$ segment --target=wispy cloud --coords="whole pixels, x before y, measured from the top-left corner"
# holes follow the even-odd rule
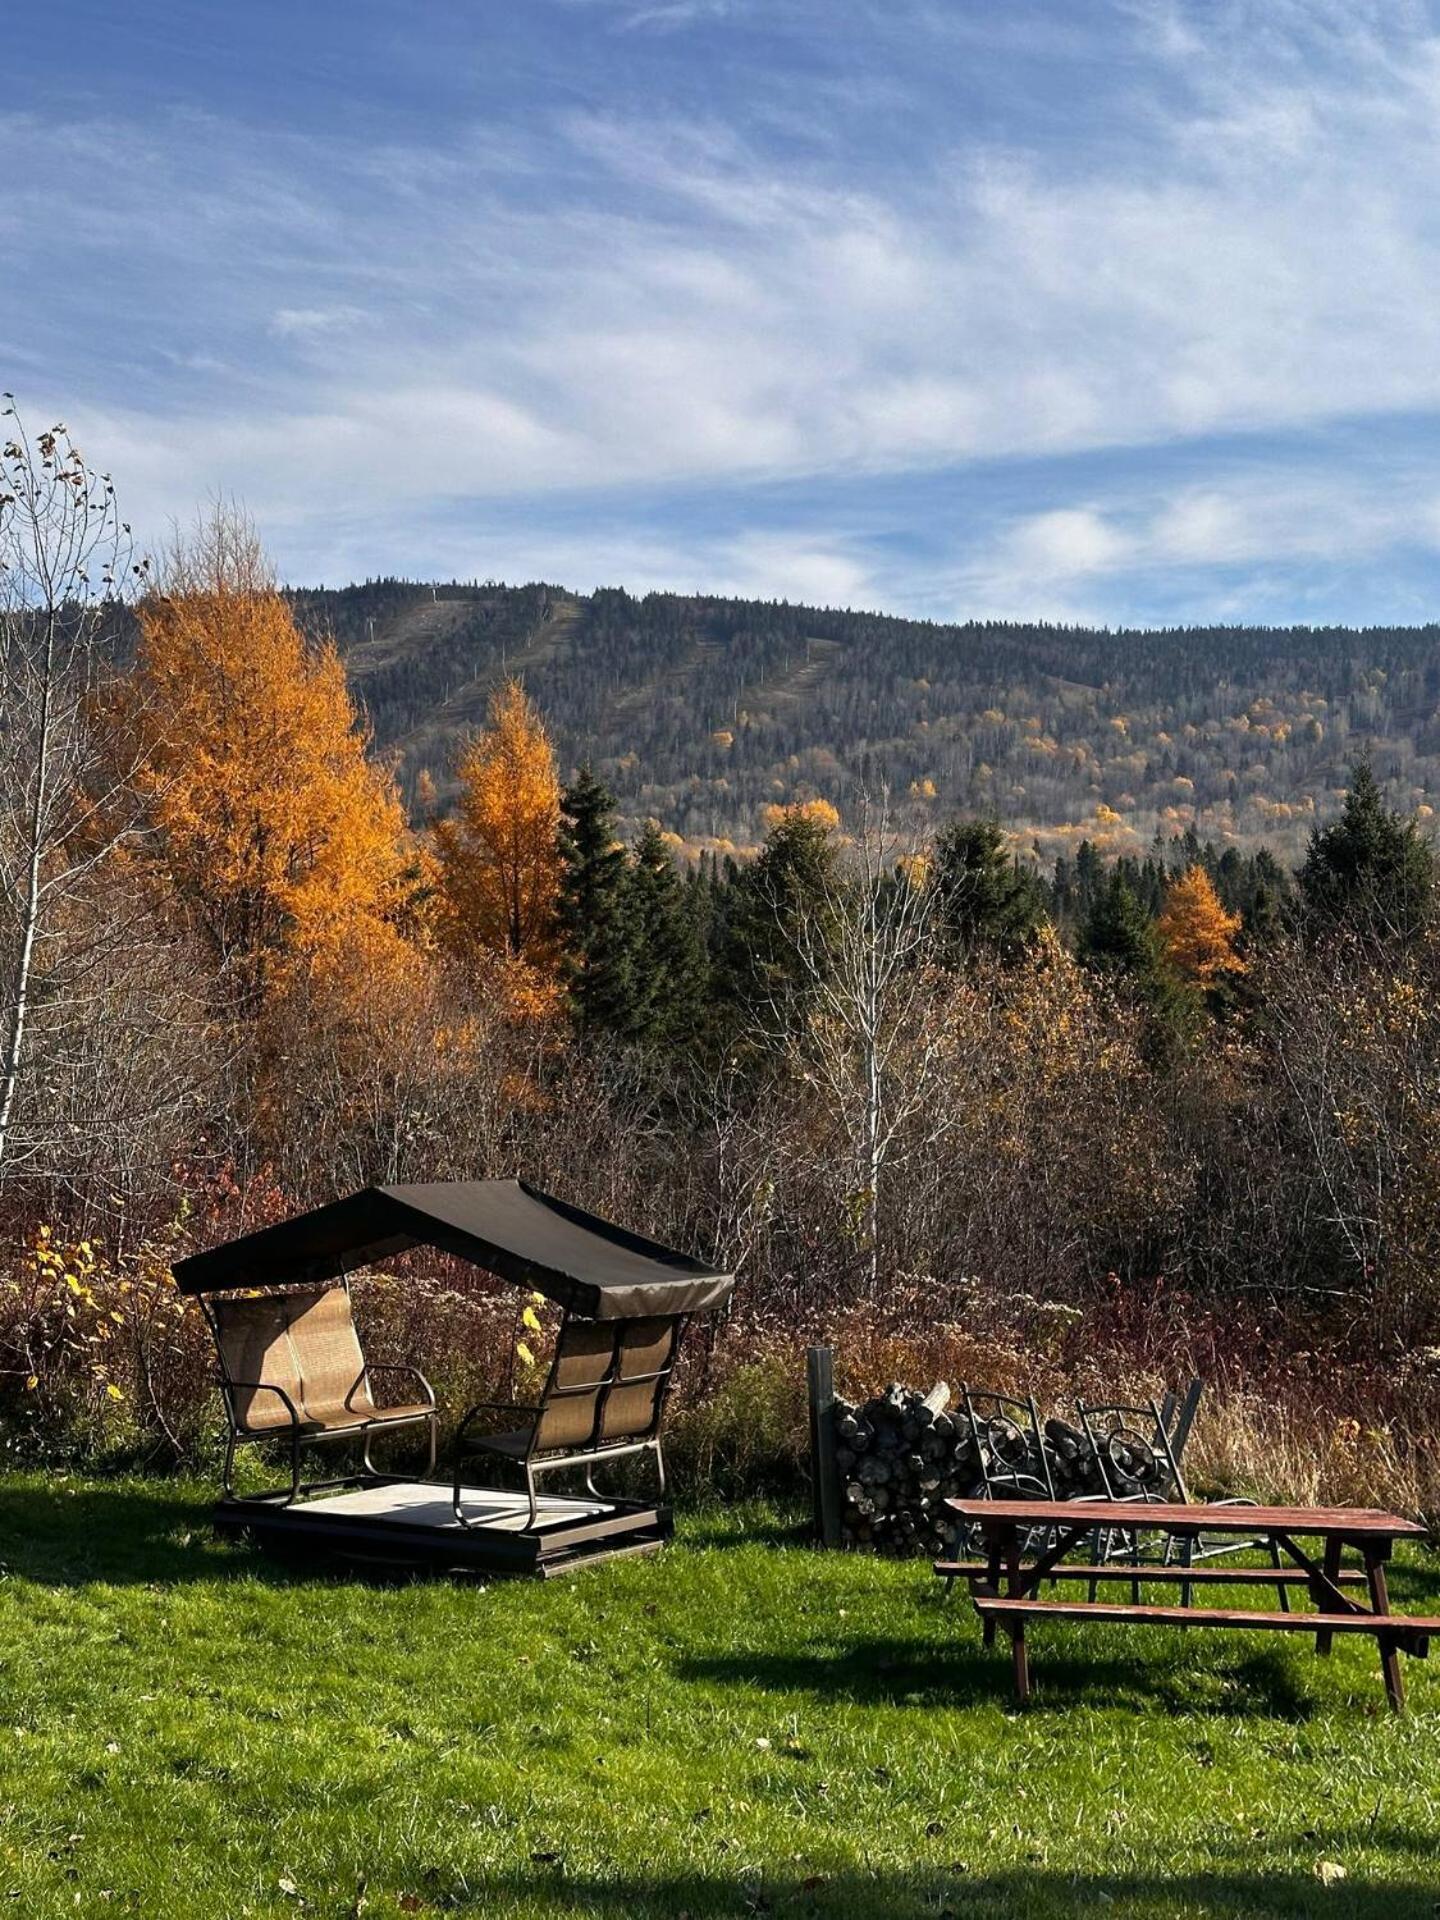
[[[1031,462],[1037,504],[952,535],[961,553],[914,540],[915,581],[852,529],[766,524],[724,532],[678,510],[658,542],[640,528],[626,550],[686,569],[833,600],[902,590],[908,603],[974,594],[990,612],[1070,603],[1119,608],[1172,573],[1186,582],[1305,553],[1298,530],[1323,506],[1330,553],[1430,552],[1426,512],[1323,473],[1324,501],[1299,488],[1287,510],[1226,478],[1146,487],[1147,462],[1162,449],[1317,433],[1335,421],[1440,414],[1440,216],[1432,189],[1440,43],[1427,7],[1321,0],[1143,0],[1096,10],[1085,32],[1067,10],[841,6],[835,32],[853,31],[855,58],[830,61],[818,39],[777,76],[768,40],[811,8],[735,9],[729,0],[589,0],[563,9],[573,29],[625,27],[665,65],[609,70],[598,92],[531,82],[525,111],[495,125],[465,115],[422,133],[423,117],[361,139],[344,126],[256,128],[210,100],[85,120],[35,169],[36,114],[0,116],[1,234],[20,277],[62,233],[72,273],[108,298],[15,331],[15,358],[44,364],[43,396],[79,415],[156,522],[215,487],[247,496],[293,574],[332,564],[336,527],[369,517],[367,567],[438,565],[439,528],[470,528],[516,502],[558,527],[582,495],[611,515],[625,497],[704,496],[728,488],[732,521],[754,488],[846,489],[848,524],[867,484]],[[1026,115],[982,132],[937,107],[928,70],[961,58],[1005,85],[1021,60],[1047,61]],[[887,141],[914,133],[892,109],[838,104],[865,79],[863,45],[924,131],[916,164],[893,165]],[[1115,497],[1065,496],[1065,463],[1123,451],[1133,465]],[[733,67],[687,66],[681,27],[731,18]],[[1110,92],[1057,141],[1071,67]],[[778,84],[837,118],[808,139],[777,110]],[[1416,477],[1417,499],[1440,495],[1440,452]],[[549,575],[583,550],[557,532]],[[555,61],[538,33],[528,58]]]
[[[277,310],[270,321],[270,332],[282,339],[305,339],[349,329],[365,319],[363,308],[344,304],[327,307],[283,307]]]

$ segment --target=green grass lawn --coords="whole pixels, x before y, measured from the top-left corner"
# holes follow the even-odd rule
[[[0,1480],[0,1905],[25,1915],[383,1916],[456,1912],[500,1916],[907,1915],[1434,1915],[1440,1908],[1440,1669],[1407,1660],[1410,1715],[1387,1715],[1373,1645],[1343,1639],[1322,1663],[1306,1639],[1051,1626],[1032,1632],[1036,1701],[1019,1713],[1010,1704],[1008,1651],[986,1652],[964,1597],[945,1603],[926,1567],[815,1553],[773,1513],[737,1510],[690,1519],[672,1549],[543,1585],[382,1584],[304,1577],[211,1538],[206,1490],[186,1484],[24,1478]],[[1440,1565],[1409,1555],[1391,1581],[1397,1608],[1437,1610]]]

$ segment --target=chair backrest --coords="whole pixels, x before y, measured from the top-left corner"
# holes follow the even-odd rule
[[[1152,1400],[1142,1405],[1077,1403],[1081,1422],[1094,1454],[1105,1492],[1111,1499],[1154,1503],[1190,1500],[1159,1406]]]
[[[531,1444],[532,1453],[548,1453],[643,1441],[658,1434],[664,1399],[684,1323],[682,1318],[667,1316],[598,1322],[568,1315],[562,1323]]]
[[[256,1296],[213,1297],[207,1304],[232,1421],[238,1431],[250,1433],[289,1428],[292,1417],[278,1393],[258,1389],[277,1388],[286,1395],[301,1417],[320,1426],[335,1425],[353,1413],[368,1416],[375,1411],[367,1387],[364,1358],[354,1325],[348,1287],[341,1284],[299,1288]]]
[[[962,1383],[962,1401],[987,1498],[1055,1499],[1051,1463],[1033,1394],[1021,1399]]]

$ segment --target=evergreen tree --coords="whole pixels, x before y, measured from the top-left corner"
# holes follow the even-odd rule
[[[700,895],[683,881],[657,824],[650,822],[637,845],[625,879],[626,918],[631,946],[631,989],[628,1031],[633,1038],[647,1041],[686,1040],[694,1035],[703,1011],[705,992],[705,959],[697,906]]]
[[[1094,894],[1080,934],[1077,950],[1081,963],[1097,972],[1128,977],[1146,988],[1158,980],[1160,968],[1160,947],[1155,927],[1118,863],[1111,871],[1107,881]]]
[[[829,914],[837,855],[832,821],[812,809],[794,807],[786,809],[771,829],[760,855],[743,869],[728,861],[725,897],[716,918],[718,983],[722,996],[737,1010],[799,998],[808,990],[805,974],[795,956],[793,930],[804,918]]]
[[[1363,760],[1355,767],[1340,819],[1313,833],[1299,879],[1303,905],[1311,923],[1321,929],[1343,927],[1373,938],[1412,939],[1428,918],[1434,879],[1434,857],[1413,820],[1387,808],[1371,767]]]
[[[562,796],[558,839],[562,865],[558,910],[563,942],[565,979],[572,1016],[581,1031],[628,1031],[633,1017],[633,960],[625,851],[617,836],[615,796],[586,766]]]
[[[982,820],[955,821],[935,841],[932,875],[940,939],[948,959],[954,965],[979,948],[988,947],[1011,959],[1021,954],[1032,941],[1044,922],[1043,891],[1035,876],[1010,856],[999,823]]]
[[[1148,1016],[1144,1050],[1153,1065],[1163,1064],[1187,1037],[1193,1037],[1202,1002],[1198,993],[1172,971],[1166,962],[1158,929],[1136,893],[1121,863],[1117,863],[1095,898],[1081,932],[1077,952],[1082,964],[1114,981],[1136,1000]]]
[[[1082,922],[1088,917],[1097,898],[1106,886],[1104,863],[1099,851],[1091,841],[1083,840],[1077,849],[1074,872],[1074,911]]]

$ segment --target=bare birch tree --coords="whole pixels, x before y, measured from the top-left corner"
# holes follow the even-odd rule
[[[923,860],[890,829],[887,812],[866,807],[854,845],[797,913],[794,901],[785,905],[783,921],[802,988],[800,1018],[791,998],[775,998],[762,1009],[762,1020],[801,1078],[817,1090],[843,1143],[850,1173],[848,1198],[863,1251],[867,1286],[876,1292],[881,1268],[882,1194],[887,1171],[903,1155],[905,1130],[935,1094],[945,1024],[929,1017],[938,988],[931,958],[934,893],[925,882]],[[944,1127],[944,1112],[935,1112],[929,1131]]]
[[[129,527],[121,520],[111,479],[93,469],[59,423],[30,437],[8,393],[0,418],[7,423],[0,449],[0,968],[0,1178],[4,1173],[47,945],[58,936],[68,904],[132,829],[137,815],[122,803],[129,782],[108,756],[97,725],[97,699],[108,663],[105,642],[127,590],[145,571],[131,556]]]

